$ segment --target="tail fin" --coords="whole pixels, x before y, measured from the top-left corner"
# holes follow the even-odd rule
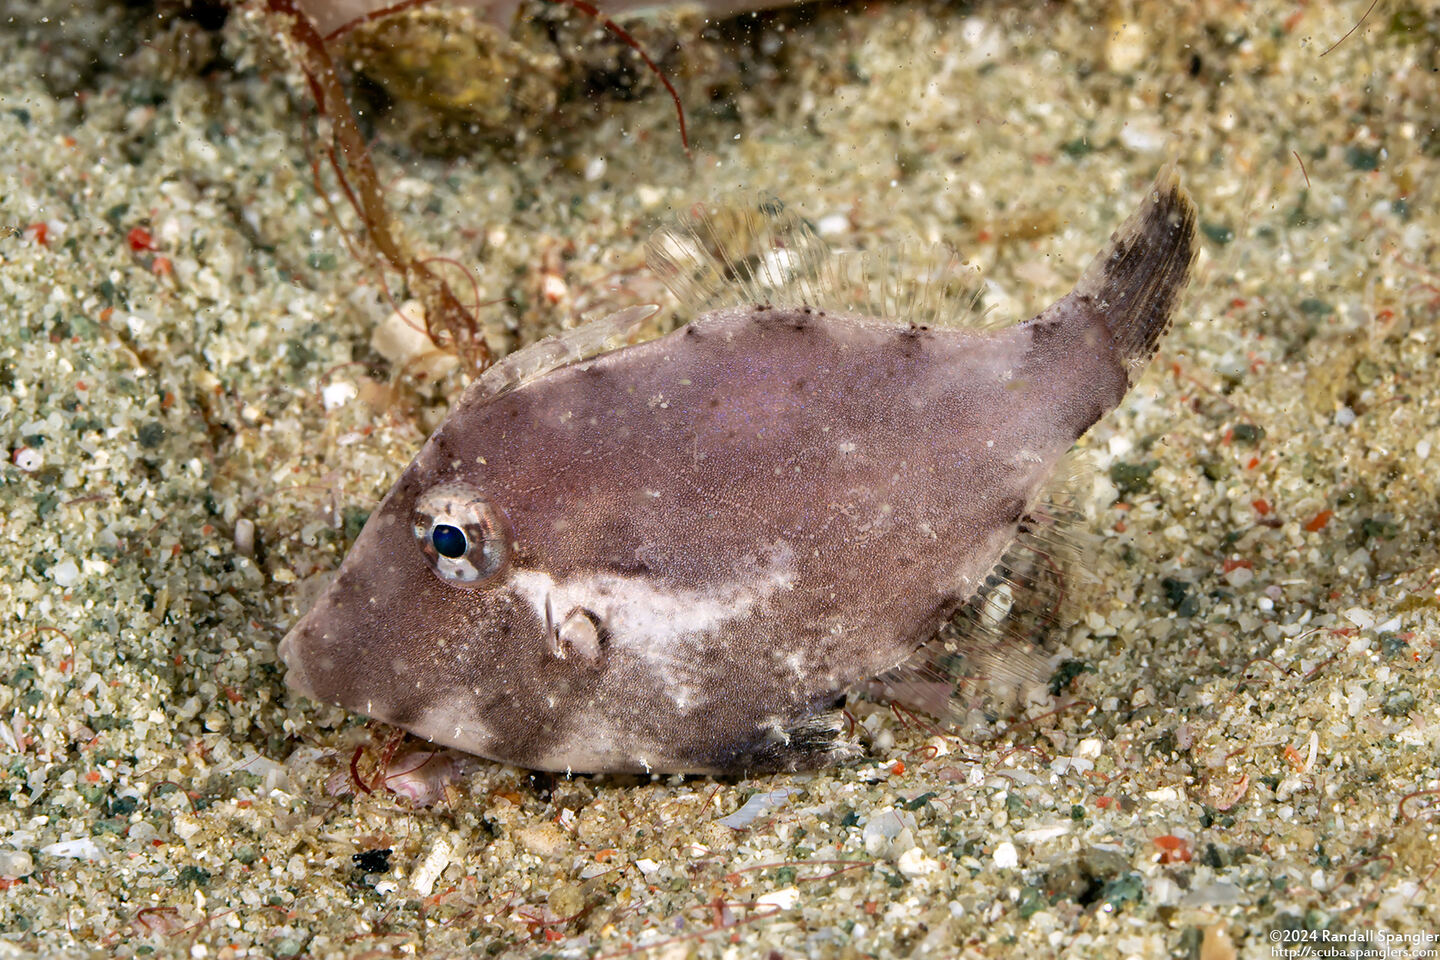
[[[1156,351],[1159,341],[1170,328],[1179,297],[1187,283],[1196,252],[1196,208],[1182,187],[1173,161],[1162,168],[1143,203],[1112,236],[1109,245],[1091,262],[1073,291],[1075,297],[1092,302],[1105,319],[1118,350],[1131,373],[1131,382]]]

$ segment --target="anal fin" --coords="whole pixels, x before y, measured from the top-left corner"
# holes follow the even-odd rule
[[[1009,715],[1044,692],[1052,671],[1053,651],[1070,617],[1075,588],[1088,577],[1082,559],[1093,550],[1076,492],[1082,468],[1074,455],[1067,457],[1031,509],[1022,518],[1014,540],[979,589],[932,638],[899,665],[877,678],[873,687],[882,695],[974,734],[983,734],[998,717]]]

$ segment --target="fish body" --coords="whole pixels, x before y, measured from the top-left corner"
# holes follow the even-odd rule
[[[811,767],[846,756],[833,705],[847,690],[904,662],[979,590],[1014,540],[1059,460],[1092,424],[1119,403],[1169,324],[1192,260],[1194,211],[1172,174],[1162,174],[1143,205],[1067,296],[1030,321],[999,330],[945,329],[776,299],[709,310],[664,338],[561,362],[554,346],[534,348],[538,371],[518,382],[482,378],[466,393],[375,511],[330,586],[281,644],[291,686],[453,747],[526,767],[561,771],[669,771],[716,773]]]

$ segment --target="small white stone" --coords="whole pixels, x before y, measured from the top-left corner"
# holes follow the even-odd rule
[[[328,412],[342,407],[357,396],[357,391],[354,385],[347,381],[334,381],[323,387],[321,392],[323,405]]]
[[[883,850],[890,840],[899,835],[904,828],[903,823],[893,809],[888,807],[871,814],[862,831],[863,841],[869,853],[876,856]]]
[[[740,829],[748,826],[758,817],[783,805],[791,795],[801,791],[797,788],[780,788],[773,791],[763,792],[753,795],[737,810],[725,817],[718,819],[719,823],[732,829]]]
[[[849,217],[843,213],[833,213],[821,217],[816,224],[817,232],[824,237],[831,237],[844,235],[850,232],[851,227]]]
[[[1361,608],[1357,607],[1353,607],[1346,610],[1343,615],[1353,624],[1361,630],[1368,630],[1374,627],[1376,621],[1373,615]]]
[[[786,910],[794,908],[800,900],[800,891],[794,887],[790,887],[768,893],[761,896],[756,900],[757,905],[774,906],[781,910]]]
[[[67,588],[72,586],[78,581],[80,573],[79,567],[74,561],[67,559],[56,564],[49,569],[49,574],[58,586]]]
[[[1123,145],[1136,153],[1154,153],[1164,148],[1168,133],[1154,118],[1141,118],[1124,123],[1118,136]]]
[[[102,856],[102,849],[91,839],[85,838],[55,842],[40,848],[40,852],[49,856],[73,859],[96,860]]]
[[[1142,64],[1149,55],[1149,46],[1144,28],[1139,23],[1131,22],[1112,22],[1105,53],[1107,64],[1111,70],[1120,73],[1127,73],[1134,70]]]
[[[433,377],[442,376],[459,364],[455,355],[441,352],[429,335],[423,306],[415,301],[408,301],[397,311],[390,313],[372,332],[370,343],[373,349],[391,363],[411,373]]]
[[[1150,894],[1158,905],[1170,905],[1178,902],[1182,893],[1180,887],[1170,877],[1160,874],[1152,880]]]
[[[635,860],[635,865],[644,875],[648,876],[658,870],[661,865],[656,861],[649,858],[643,858]]]
[[[43,465],[44,461],[43,455],[36,449],[27,446],[23,446],[16,449],[12,456],[12,461],[17,468],[25,472],[33,472],[40,469]]]
[[[410,885],[420,897],[427,897],[432,893],[435,882],[451,861],[454,851],[449,841],[443,837],[437,837],[430,849],[415,866],[411,872]]]
[[[997,868],[1006,869],[1018,867],[1018,852],[1013,843],[1007,841],[999,844],[995,849],[993,855],[993,862]]]
[[[1017,833],[1017,838],[1027,843],[1039,843],[1051,840],[1067,835],[1073,831],[1073,825],[1063,820],[1028,828]]]
[[[242,517],[236,521],[234,531],[234,541],[236,552],[244,556],[253,556],[255,539],[255,526],[253,521]]]
[[[1334,415],[1334,423],[1339,426],[1347,427],[1355,422],[1356,416],[1353,410],[1347,406],[1343,406],[1338,409]]]
[[[543,276],[541,283],[541,296],[551,304],[556,304],[568,298],[568,288],[562,277],[552,273],[548,273]]]
[[[33,859],[28,852],[21,850],[0,850],[0,876],[16,878],[30,875],[34,869]]]
[[[896,865],[899,872],[908,877],[920,876],[936,872],[940,869],[940,864],[932,858],[926,856],[921,848],[916,847],[907,851],[898,858]]]

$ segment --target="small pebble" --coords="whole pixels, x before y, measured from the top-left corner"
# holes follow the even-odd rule
[[[521,846],[530,853],[547,858],[556,858],[564,855],[570,851],[571,845],[569,836],[553,823],[547,821],[529,825],[520,831],[518,837]]]
[[[236,552],[244,556],[252,556],[254,552],[255,540],[255,526],[253,521],[242,517],[236,521],[234,531],[234,543]]]
[[[25,472],[33,472],[40,469],[44,463],[43,455],[36,449],[27,446],[23,446],[16,449],[12,456],[12,461],[17,468]]]
[[[102,855],[102,850],[96,842],[88,838],[55,842],[40,848],[40,852],[45,855],[62,858],[85,860],[98,860]]]
[[[354,385],[346,381],[336,381],[326,385],[321,389],[322,403],[327,411],[332,411],[341,407],[357,396],[357,391]]]
[[[908,877],[922,876],[940,870],[940,865],[936,860],[925,855],[918,846],[907,851],[898,858],[896,865],[900,873]]]
[[[74,561],[67,559],[56,564],[48,570],[49,574],[58,586],[68,588],[74,585],[80,578],[80,569]]]
[[[1149,55],[1147,38],[1143,26],[1135,22],[1118,22],[1112,21],[1110,34],[1105,49],[1106,63],[1110,70],[1119,73],[1129,73],[1141,65]]]
[[[800,891],[793,886],[765,894],[756,899],[756,903],[760,905],[774,906],[782,910],[788,910],[794,908],[800,900]]]
[[[553,889],[547,899],[547,904],[553,914],[561,918],[575,917],[585,906],[585,897],[580,887],[569,884],[564,884]]]
[[[21,850],[0,850],[0,876],[15,878],[29,876],[34,870],[33,860],[29,853]]]

